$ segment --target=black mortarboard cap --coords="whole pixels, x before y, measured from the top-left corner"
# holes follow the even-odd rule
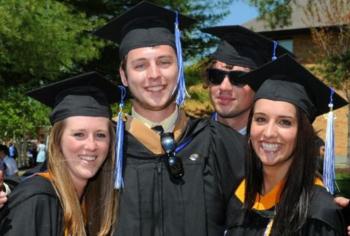
[[[175,49],[174,23],[176,18],[176,12],[150,3],[145,1],[142,1],[121,15],[114,18],[95,32],[94,34],[104,39],[110,40],[119,44],[119,56],[121,60],[130,50],[142,47],[150,47],[160,45],[170,45]],[[196,21],[184,15],[178,14],[179,22],[179,28],[182,29],[190,26]]]
[[[274,56],[274,43],[273,41],[258,33],[252,31],[242,26],[236,25],[232,25],[228,26],[219,26],[202,29],[202,31],[213,35],[219,37],[222,41],[215,52],[211,56],[212,58],[223,62],[227,64],[247,67],[254,69],[261,66],[266,63],[271,61],[273,56],[278,57],[287,53],[291,55],[293,54],[278,44],[277,43]]]
[[[285,55],[245,75],[244,79],[253,89],[257,90],[255,97],[255,99],[259,99],[264,98],[272,100],[289,102],[302,109],[306,113],[311,123],[318,116],[328,112],[329,108],[331,89],[300,64],[288,55]],[[348,104],[349,103],[336,93],[333,94],[333,109],[339,108]]]
[[[27,93],[27,95],[52,108],[53,108],[50,118],[51,124],[72,116],[99,116],[111,118],[110,104],[120,101],[120,92],[118,87],[97,72],[89,72],[50,84],[38,89],[33,90]]]

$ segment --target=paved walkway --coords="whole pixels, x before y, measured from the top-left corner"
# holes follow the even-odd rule
[[[350,163],[346,156],[336,156],[335,161],[336,168],[337,167],[350,167]]]

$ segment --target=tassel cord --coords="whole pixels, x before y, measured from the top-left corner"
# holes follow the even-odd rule
[[[122,173],[123,175],[123,154],[124,132],[124,127],[125,127],[123,119],[123,113],[124,103],[126,96],[126,91],[124,87],[123,86],[119,86],[119,87],[121,91],[121,100],[119,105],[119,109],[116,128],[116,132],[115,161],[115,181],[114,186],[116,189],[120,189],[124,187],[124,183]]]
[[[334,140],[334,122],[333,101],[334,90],[335,89],[331,88],[330,101],[329,105],[330,111],[328,112],[327,119],[326,139],[325,146],[324,166],[323,171],[323,181],[326,188],[329,193],[334,194],[335,190],[334,183],[335,179],[335,175],[334,160],[335,160],[334,145],[335,141]]]
[[[180,106],[183,105],[187,95],[188,98],[190,96],[189,95],[186,89],[185,80],[182,51],[181,40],[181,33],[179,29],[179,23],[178,12],[176,12],[175,31],[175,37],[176,51],[178,63],[178,70],[177,87],[173,92],[173,93],[177,90],[176,104]]]

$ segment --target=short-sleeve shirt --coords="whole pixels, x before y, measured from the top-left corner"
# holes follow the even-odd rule
[[[18,171],[17,165],[15,159],[11,158],[8,156],[6,156],[3,160],[4,164],[6,165],[5,176],[7,176],[8,177],[13,175],[17,173]]]
[[[1,159],[0,160],[0,170],[4,171],[6,169],[4,161]]]

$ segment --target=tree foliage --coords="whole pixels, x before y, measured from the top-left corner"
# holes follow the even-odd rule
[[[49,125],[48,118],[48,108],[43,107],[38,103],[32,100],[27,99],[23,95],[24,91],[23,87],[19,88],[9,87],[6,94],[6,99],[0,99],[0,139],[4,140],[8,140],[14,137],[23,137],[29,135],[35,136],[38,128]]]
[[[271,29],[277,26],[284,26],[289,24],[292,9],[291,4],[302,6],[306,17],[303,21],[311,28],[311,34],[317,48],[318,49],[316,65],[314,69],[321,74],[324,79],[332,86],[339,90],[343,91],[348,101],[350,101],[350,7],[349,0],[260,0],[246,0],[251,4],[257,7],[260,13],[262,19],[269,23]],[[348,113],[348,158],[350,161],[350,117]],[[321,22],[322,27],[314,27],[317,23],[319,26]],[[350,109],[350,105],[347,107]]]
[[[329,84],[339,90],[343,91],[348,101],[350,101],[350,6],[348,0],[333,0],[313,1],[309,0],[309,3],[305,9],[308,22],[315,22],[322,18],[326,27],[313,28],[311,32],[314,40],[319,50],[318,64],[315,68]],[[347,156],[350,161],[350,123],[349,112],[348,115],[348,133]],[[350,112],[350,105],[348,105],[349,110]]]
[[[28,133],[35,133],[36,127],[48,125],[48,109],[25,96],[25,92],[31,89],[82,71],[97,70],[116,79],[118,63],[117,56],[117,45],[100,40],[90,34],[91,32],[113,17],[122,13],[140,1],[124,0],[91,0],[0,0],[0,139],[5,137],[22,136]],[[199,53],[213,45],[213,41],[203,38],[198,32],[198,28],[218,23],[220,19],[229,13],[227,6],[234,0],[220,0],[216,1],[206,0],[155,0],[150,2],[175,9],[198,20],[193,31],[184,33],[183,47],[187,58],[193,58]]]
[[[99,51],[103,44],[87,34],[100,22],[88,20],[84,14],[76,11],[72,8],[56,1],[50,0],[1,0],[0,5],[0,112],[0,128],[2,136],[24,135],[28,132],[33,132],[36,127],[47,123],[47,113],[44,107],[26,97],[24,93],[31,88],[36,87],[46,82],[56,80],[65,74],[80,70],[76,65],[98,57]]]
[[[98,22],[88,20],[84,14],[73,11],[73,9],[65,5],[52,0],[3,0],[0,4],[0,73],[1,79],[9,85],[28,82],[31,80],[40,81],[40,79],[49,80],[57,79],[64,72],[75,71],[75,62],[85,62],[99,55],[99,48],[103,45],[91,37],[87,32],[95,28]]]
[[[198,30],[203,27],[216,24],[224,17],[229,14],[228,7],[234,0],[215,0],[217,1],[206,0],[149,0],[149,2],[175,10],[177,10],[183,14],[191,17],[197,21],[197,24],[189,31],[184,31],[183,36],[182,45],[184,49],[184,54],[186,59],[193,59],[203,54],[204,51],[214,45],[216,41],[204,36]],[[60,0],[63,2],[72,5],[76,9],[83,12],[91,18],[101,18],[108,20],[121,14],[131,7],[141,1],[139,0],[124,0],[112,1],[98,0],[94,1],[84,0]],[[117,56],[117,45],[110,43],[102,50],[102,57],[89,63],[84,65],[85,68],[94,68],[104,73],[110,74],[114,79],[118,79],[117,70],[119,63]]]
[[[296,3],[296,0],[245,0],[251,5],[257,7],[257,8],[259,12],[259,18],[262,19],[267,22],[270,28],[273,29],[276,27],[280,27],[288,25],[291,23],[290,18],[292,12],[291,3]]]
[[[304,10],[307,17],[307,22],[315,22],[322,18],[325,25],[330,26],[328,27],[312,28],[312,32],[313,39],[319,49],[320,57],[318,57],[320,63],[318,69],[323,75],[325,79],[337,88],[344,91],[349,101],[350,97],[350,5],[348,4],[348,0],[335,0],[331,1],[326,0],[317,2],[311,1]]]
[[[345,92],[348,99],[350,98],[350,94],[346,91],[350,89],[350,60],[350,5],[348,0],[287,0],[245,0],[250,4],[258,8],[260,16],[258,16],[268,23],[271,29],[286,26],[291,23],[290,18],[292,11],[292,4],[303,7],[306,18],[302,19],[311,29],[312,36],[315,43],[319,50],[318,61],[319,63],[318,70],[323,73],[325,79],[337,88],[341,89]],[[314,25],[320,22],[327,27],[314,27]]]

